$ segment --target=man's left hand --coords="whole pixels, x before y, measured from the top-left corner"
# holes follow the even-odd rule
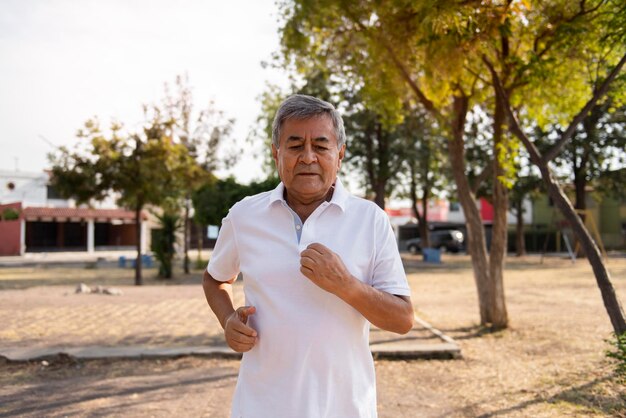
[[[339,294],[340,291],[345,291],[354,279],[345,266],[339,255],[323,245],[318,243],[312,243],[301,254],[301,266],[300,270],[305,276],[322,289],[334,294]]]

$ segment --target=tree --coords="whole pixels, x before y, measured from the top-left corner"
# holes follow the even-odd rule
[[[204,184],[211,181],[211,173],[221,165],[218,153],[220,146],[230,134],[234,120],[225,118],[223,112],[217,110],[213,102],[209,103],[207,107],[196,114],[194,110],[193,95],[189,83],[188,76],[176,76],[174,95],[171,93],[168,85],[165,86],[165,98],[163,102],[164,113],[166,113],[173,128],[174,139],[185,146],[190,157],[189,167],[181,172],[184,178],[181,184],[183,215],[182,225],[183,231],[183,268],[186,275],[190,272],[188,251],[189,251],[191,196],[194,191]],[[237,159],[234,154],[224,159],[225,165],[231,165]],[[201,246],[197,249],[200,253]]]
[[[482,324],[493,324],[495,329],[505,327],[508,322],[504,296],[503,280],[504,252],[506,248],[506,209],[508,205],[508,186],[513,173],[512,141],[521,141],[521,130],[510,129],[516,140],[506,132],[507,119],[511,129],[510,106],[528,113],[542,123],[549,119],[567,121],[584,103],[589,91],[607,63],[615,64],[621,55],[626,41],[626,10],[618,0],[603,0],[572,2],[560,1],[531,4],[525,1],[481,2],[359,2],[355,3],[315,2],[302,0],[282,3],[286,21],[283,30],[284,52],[306,51],[336,63],[337,71],[347,71],[382,80],[400,79],[404,84],[449,133],[448,148],[460,202],[466,215],[470,251],[477,283]],[[465,171],[465,143],[464,130],[469,109],[478,101],[492,110],[492,166],[494,214],[492,241],[488,259],[479,215],[474,205],[474,198]],[[598,283],[607,303],[617,309],[605,280]],[[555,146],[543,159],[549,162],[559,153],[561,146]],[[558,143],[565,144],[571,134],[566,131]],[[379,89],[379,94],[388,94],[394,90]],[[550,174],[544,170],[541,175],[545,180]],[[402,95],[397,87],[394,94]]]
[[[181,219],[178,213],[165,210],[162,214],[155,214],[161,228],[155,231],[151,245],[152,250],[159,264],[159,269],[158,273],[159,277],[167,279],[172,278],[173,272],[173,260],[175,253],[176,233],[181,227]]]
[[[54,187],[66,198],[74,197],[79,204],[106,198],[111,192],[115,193],[120,206],[130,208],[135,211],[137,260],[135,266],[135,285],[142,285],[141,243],[142,239],[142,210],[148,205],[159,205],[168,199],[175,198],[182,187],[181,181],[183,173],[191,163],[187,150],[183,145],[174,143],[171,138],[171,124],[163,119],[159,111],[149,114],[146,106],[146,123],[140,132],[127,134],[122,131],[123,127],[118,123],[112,123],[108,134],[103,132],[97,119],[88,120],[78,134],[79,142],[73,151],[63,147],[49,157],[53,166],[51,180]]]
[[[539,169],[550,196],[564,216],[570,223],[574,232],[581,243],[591,265],[607,311],[616,335],[622,335],[626,330],[626,317],[610,279],[610,275],[603,262],[599,249],[554,175],[549,164],[571,138],[577,126],[598,100],[606,91],[611,82],[619,72],[626,62],[626,53],[600,85],[595,89],[592,97],[572,121],[553,147],[544,153],[540,152],[532,141],[525,133],[511,107],[506,94],[495,71],[493,75],[501,100],[506,109],[511,130],[522,141],[529,152],[532,161]]]
[[[512,212],[516,215],[516,255],[519,257],[526,254],[525,239],[523,216],[524,214],[524,203],[528,198],[533,199],[537,193],[541,186],[541,179],[532,173],[525,176],[518,176],[511,190],[510,199]]]
[[[404,177],[408,178],[408,194],[412,203],[412,207],[418,222],[419,235],[422,241],[422,247],[430,247],[430,241],[428,223],[428,203],[430,199],[436,192],[447,188],[448,180],[447,173],[448,169],[443,153],[444,138],[439,133],[436,125],[425,111],[415,110],[407,115],[403,123],[398,127],[399,133],[403,138],[405,147],[403,154],[404,158],[403,168],[405,173]],[[418,210],[421,205],[422,211]]]
[[[364,107],[363,103],[357,102],[351,102],[351,108],[347,109],[344,118],[347,138],[346,163],[355,169],[361,176],[367,191],[373,194],[375,203],[384,210],[385,206],[385,199],[391,194],[394,183],[398,179],[401,167],[404,162],[406,144],[398,126],[392,126],[379,114]]]
[[[351,2],[312,1],[301,0],[282,3],[285,21],[282,31],[283,55],[298,68],[306,67],[313,57],[318,57],[336,73],[348,78],[357,75],[363,83],[368,102],[383,113],[394,114],[407,99],[417,102],[429,112],[446,135],[448,153],[459,200],[464,210],[468,235],[468,248],[472,259],[478,294],[481,324],[497,329],[505,328],[508,323],[502,276],[504,255],[506,244],[506,214],[507,204],[506,187],[499,181],[506,176],[500,162],[507,157],[503,140],[493,145],[493,157],[491,172],[494,177],[495,215],[492,246],[488,257],[484,230],[472,185],[468,177],[465,154],[465,132],[468,113],[474,103],[484,95],[485,86],[476,68],[480,63],[480,57],[468,54],[478,36],[465,26],[470,18],[481,22],[488,19],[479,12],[474,1],[463,6],[453,2]]]
[[[582,2],[537,10],[505,10],[506,36],[501,47],[517,52],[506,61],[496,60],[494,55],[483,54],[482,59],[490,73],[497,102],[504,113],[510,130],[523,144],[530,156],[531,160],[539,169],[548,193],[565,218],[570,223],[590,262],[607,312],[615,332],[619,335],[626,331],[626,320],[623,309],[612,285],[609,272],[604,264],[597,246],[556,178],[550,165],[571,140],[579,125],[609,90],[612,82],[617,78],[626,62],[626,8],[619,1],[604,1]],[[522,127],[521,118],[532,119],[537,125],[543,125],[547,120],[560,121],[567,127],[548,150],[541,152]],[[509,34],[515,34],[521,38],[528,37],[534,41],[525,48],[509,48]],[[524,98],[533,97],[531,101],[522,101],[519,95],[523,90]],[[516,84],[522,86],[519,90],[512,88]]]
[[[193,192],[192,199],[195,210],[195,221],[200,225],[220,225],[223,218],[227,215],[229,210],[233,205],[247,196],[253,195],[273,189],[279,184],[280,180],[275,176],[269,176],[265,180],[252,182],[248,185],[241,185],[232,176],[225,179],[219,179],[213,182],[206,184]]]
[[[611,169],[626,163],[626,110],[626,106],[614,108],[614,100],[609,96],[593,106],[589,113],[585,115],[573,134],[571,140],[564,146],[561,154],[556,156],[554,160],[555,169],[562,169],[567,175],[566,180],[573,184],[575,193],[574,206],[584,222],[586,206],[588,185],[598,186],[604,194],[614,192],[624,186],[619,176],[611,175],[618,172]],[[549,124],[545,130],[539,128],[533,133],[538,149],[544,151],[550,148],[563,132],[566,127]]]

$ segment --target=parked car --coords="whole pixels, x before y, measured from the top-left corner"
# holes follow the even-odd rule
[[[435,230],[429,232],[430,243],[430,247],[455,253],[459,252],[463,249],[464,241],[464,236],[462,232],[458,230]],[[421,238],[415,238],[407,241],[406,247],[411,253],[415,254],[422,251],[422,242]]]

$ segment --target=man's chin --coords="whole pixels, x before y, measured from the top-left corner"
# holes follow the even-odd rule
[[[319,195],[323,195],[328,191],[329,187],[326,187],[323,183],[318,180],[311,179],[310,181],[299,181],[292,183],[290,188],[290,192],[296,193],[302,195],[310,196]]]

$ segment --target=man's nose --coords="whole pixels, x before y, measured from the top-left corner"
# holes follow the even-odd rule
[[[317,161],[317,156],[314,151],[312,145],[308,144],[303,149],[300,159],[300,161],[306,164],[311,164]]]

